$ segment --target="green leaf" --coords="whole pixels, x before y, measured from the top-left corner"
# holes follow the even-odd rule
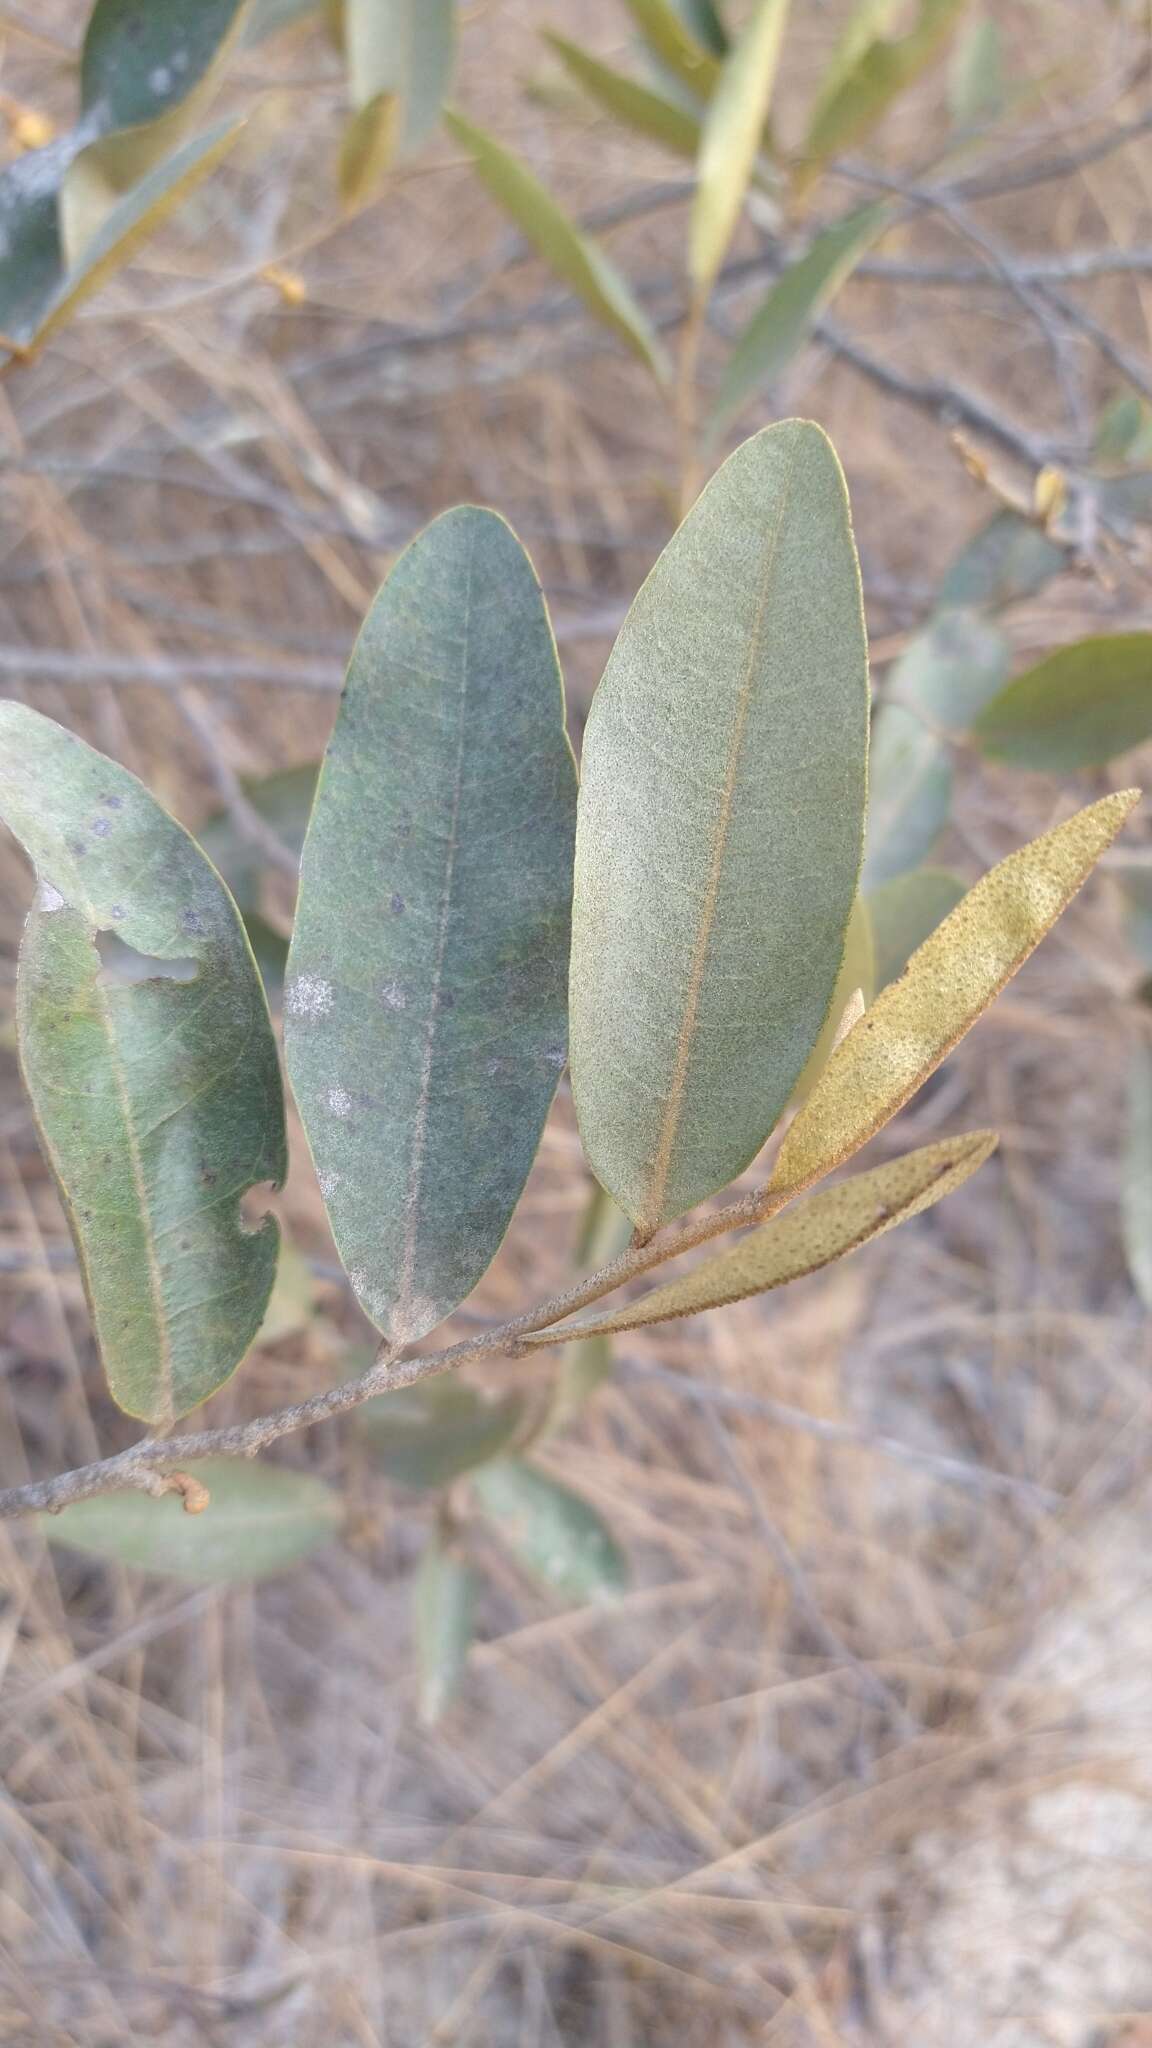
[[[278,1011],[282,1005],[284,984],[289,948],[288,939],[258,912],[244,912],[242,917],[246,933],[271,1008]]]
[[[238,1458],[198,1459],[179,1469],[208,1489],[210,1500],[200,1513],[188,1513],[178,1492],[156,1498],[135,1489],[99,1495],[42,1518],[42,1530],[48,1541],[158,1574],[200,1583],[222,1583],[257,1578],[292,1568],[339,1534],[343,1512],[338,1495],[311,1474]]]
[[[562,682],[544,600],[530,562],[507,524],[492,512],[463,506],[438,518],[402,555],[373,603],[355,648],[306,839],[285,1000],[287,1063],[340,1255],[364,1310],[398,1346],[424,1335],[472,1290],[498,1250],[531,1165],[564,1061],[575,771],[564,727]]]
[[[597,104],[636,132],[680,154],[694,158],[699,145],[700,123],[693,115],[674,102],[599,62],[576,44],[548,30],[545,37],[567,69]]]
[[[617,1333],[723,1306],[779,1287],[825,1267],[928,1208],[963,1184],[988,1158],[998,1142],[997,1132],[981,1131],[938,1142],[821,1191],[788,1212],[755,1228],[730,1250],[703,1261],[686,1274],[591,1322],[543,1332],[524,1341],[531,1346],[544,1348],[578,1332]]]
[[[1135,392],[1119,393],[1100,413],[1093,452],[1099,462],[1111,465],[1138,465],[1152,460],[1152,407]]]
[[[817,96],[801,153],[811,171],[816,165],[857,145],[880,122],[891,106],[937,57],[956,24],[968,0],[921,0],[915,24],[905,35],[889,41],[884,33],[897,10],[882,0],[879,7],[870,6],[861,12],[859,32],[854,33],[850,61],[834,61],[833,71]]]
[[[970,607],[995,611],[1036,594],[1067,567],[1067,549],[1048,537],[1041,525],[1006,507],[994,515],[965,546],[945,576],[937,602],[941,609]]]
[[[770,1202],[800,1192],[844,1161],[891,1119],[958,1042],[1048,932],[1133,809],[1140,792],[1131,790],[1109,796],[1006,858],[983,877],[913,955],[900,979],[882,990],[867,1013],[833,1053],[817,1085],[785,1135],[765,1196]]]
[[[193,0],[193,4],[175,4],[172,0],[96,0],[87,26],[80,60],[80,84],[84,112],[97,115],[105,132],[151,123],[184,101],[207,76],[239,22],[245,0]]]
[[[1152,972],[1152,867],[1142,860],[1134,859],[1130,861],[1117,860],[1114,871],[1120,883],[1124,907],[1124,927],[1126,940],[1147,972]]]
[[[881,884],[867,899],[875,948],[875,984],[879,990],[901,975],[911,956],[961,900],[966,892],[964,881],[947,870],[921,866]]]
[[[874,992],[876,973],[870,911],[863,897],[857,896],[849,919],[840,967],[830,1006],[821,1031],[792,1093],[791,1106],[798,1107],[807,1097],[827,1062],[843,1025],[848,1006],[859,996],[867,1006]]]
[[[979,14],[969,23],[956,46],[950,71],[948,91],[949,109],[955,126],[963,132],[983,128],[999,119],[1006,109],[1008,95],[1003,37],[1000,26],[990,14]]]
[[[646,1234],[726,1183],[754,1158],[784,1107],[829,1011],[856,889],[866,775],[867,665],[858,576],[843,476],[826,436],[808,422],[785,422],[747,441],[716,474],[648,577],[621,630],[587,722],[578,823],[571,996],[573,1086],[582,1137],[595,1174]]]
[[[698,45],[720,59],[725,55],[729,46],[729,38],[715,0],[671,0],[675,10]]]
[[[243,781],[243,791],[248,801],[281,840],[288,851],[300,856],[314,799],[320,763],[307,763]],[[213,813],[197,831],[198,841],[229,887],[239,906],[245,912],[260,909],[260,884],[266,866],[264,853],[242,834],[226,810]]]
[[[1021,767],[1060,775],[1103,764],[1152,738],[1152,632],[1095,636],[1058,650],[1011,681],[988,705],[974,726],[974,739],[986,754]]]
[[[75,1239],[111,1393],[122,1408],[156,1427],[198,1405],[230,1376],[261,1325],[277,1265],[278,1228],[270,1219],[254,1232],[241,1221],[241,1196],[262,1182],[282,1183],[287,1166],[281,1078],[264,994],[233,902],[194,842],[132,775],[34,711],[11,701],[0,704],[0,814],[28,852],[41,884],[22,941],[17,986],[18,1028],[24,1078]],[[101,958],[99,934],[115,936],[120,957]]]
[[[862,885],[869,894],[883,883],[918,866],[933,848],[950,815],[953,787],[951,751],[919,714],[901,703],[884,702],[874,714],[870,755],[870,801]]]
[[[519,1460],[507,1459],[483,1467],[471,1482],[484,1509],[496,1526],[503,1542],[530,1572],[565,1600],[605,1602],[616,1598],[626,1587],[628,1575],[625,1558],[604,1521],[586,1501],[536,1468]]]
[[[217,127],[188,143],[149,172],[108,213],[98,231],[85,246],[81,259],[67,271],[47,307],[42,308],[34,331],[13,338],[38,347],[74,314],[79,304],[97,290],[133,257],[136,251],[228,154],[238,137],[241,124]]]
[[[716,433],[762,385],[773,383],[783,374],[866,249],[874,242],[888,218],[888,207],[878,204],[864,208],[817,235],[803,255],[789,266],[771,287],[761,305],[738,339],[729,357],[709,422],[709,432]]]
[[[661,381],[668,381],[668,361],[652,326],[620,273],[595,243],[585,236],[522,162],[461,114],[449,111],[445,116],[446,127],[469,152],[482,180],[513,221],[561,280],[570,286],[603,324],[616,333]]]
[[[397,98],[402,112],[402,147],[408,151],[418,146],[436,128],[451,80],[455,56],[455,0],[344,0],[344,36],[352,106],[362,110],[385,94]]]
[[[429,1726],[438,1722],[457,1694],[465,1670],[473,1633],[477,1576],[455,1542],[436,1536],[426,1546],[414,1586],[414,1620],[420,1680],[419,1692],[420,1718]]]
[[[760,0],[724,62],[704,123],[698,160],[697,187],[689,229],[689,271],[699,295],[708,291],[723,261],[737,223],[762,140],[778,66],[790,0]]]
[[[383,1473],[398,1484],[419,1489],[438,1488],[507,1451],[524,1422],[524,1402],[513,1395],[492,1402],[453,1373],[443,1373],[363,1404],[356,1412],[356,1427]]]
[[[275,1344],[308,1328],[313,1318],[316,1295],[316,1284],[308,1261],[287,1236],[282,1236],[275,1279],[263,1321],[254,1341],[259,1346]]]
[[[595,1336],[587,1339],[576,1340],[565,1346],[562,1354],[553,1401],[548,1416],[547,1434],[551,1435],[568,1424],[600,1388],[612,1378],[614,1370],[614,1353],[610,1337]]]
[[[401,108],[395,93],[382,92],[354,113],[345,128],[339,159],[338,184],[342,204],[348,212],[359,210],[375,197],[396,156],[397,132]]]
[[[1144,1307],[1152,1310],[1152,1047],[1145,1038],[1132,1048],[1129,1067],[1125,1132],[1124,1172],[1121,1203],[1123,1236],[1128,1267],[1134,1287]]]
[[[872,738],[871,795],[864,880],[867,891],[920,863],[934,844],[950,812],[953,776],[951,754],[945,733],[964,733],[981,708],[1000,687],[1009,668],[1009,647],[1000,629],[973,610],[940,610],[921,633],[914,636],[887,676],[885,701],[875,715]]]
[[[0,335],[8,348],[23,349],[28,345],[60,289],[63,272],[63,256],[58,223],[58,189],[79,145],[76,138],[69,135],[17,158],[0,173]]]
[[[709,98],[719,78],[721,67],[717,55],[708,49],[690,32],[679,9],[669,0],[623,0],[652,54],[703,101]]]

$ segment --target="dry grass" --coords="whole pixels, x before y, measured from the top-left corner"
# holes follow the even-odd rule
[[[1096,886],[900,1126],[900,1145],[992,1121],[1005,1133],[998,1161],[938,1212],[788,1296],[631,1339],[618,1379],[549,1458],[606,1511],[635,1561],[635,1588],[616,1609],[556,1612],[480,1534],[489,1581],[466,1695],[434,1734],[415,1717],[407,1590],[429,1513],[383,1486],[335,1428],[290,1450],[349,1486],[348,1540],[305,1572],[251,1591],[181,1590],[45,1552],[35,1529],[2,1524],[0,2042],[19,2044],[389,2044],[935,2048],[1134,2048],[1152,2002],[1148,1690],[1152,1605],[1139,1527],[1149,1499],[1149,1342],[1123,1269],[1115,1209],[1129,966],[1105,886]],[[171,689],[126,682],[116,661],[193,664],[226,761],[241,772],[308,758],[323,744],[331,695],[291,686],[301,667],[333,676],[389,555],[429,514],[465,496],[498,503],[530,544],[555,603],[578,721],[618,617],[668,529],[673,482],[668,421],[639,371],[577,318],[535,317],[556,295],[440,141],[401,176],[387,205],[334,232],[317,167],[331,149],[338,83],[315,42],[277,48],[277,88],[242,167],[0,397],[5,523],[0,572],[9,686],[127,762],[191,822],[212,806],[212,779]],[[64,1233],[7,1052],[0,1122],[5,1332],[0,1349],[0,1477],[55,1470],[126,1439],[102,1392]],[[989,509],[941,427],[814,347],[780,398],[833,431],[851,482],[877,641],[894,652],[957,542]],[[1043,338],[1003,292],[903,291],[861,280],[844,297],[843,322],[905,373],[965,384],[1037,432],[1060,417]],[[666,162],[524,99],[532,0],[491,0],[468,11],[462,95],[581,206],[608,203],[668,175]],[[1121,121],[1143,110],[1145,88],[1117,91],[1140,31],[1103,0],[1013,1],[1003,19],[1034,87],[1017,130],[1074,142],[1086,112]],[[1152,241],[1152,163],[1145,144],[982,210],[981,220],[1028,252]],[[562,1099],[512,1239],[473,1307],[517,1307],[562,1272],[584,1193],[577,1146]],[[307,1333],[259,1354],[210,1413],[250,1412],[323,1383],[365,1331],[335,1285]],[[952,853],[972,871],[1071,807],[1075,791],[964,767]],[[1070,576],[1012,624],[1029,651],[1087,628],[1150,623],[1145,566],[1134,557],[1101,582]],[[614,232],[611,244],[674,312],[682,209],[657,209]],[[1099,279],[1080,302],[1146,364],[1152,281]],[[42,48],[10,36],[6,89],[41,102],[56,89]],[[300,1148],[284,1208],[302,1243],[325,1253],[320,1207]],[[910,162],[939,124],[935,86],[893,128],[892,162]],[[938,220],[923,221],[893,254],[968,257]],[[827,46],[835,9],[798,10],[799,70]],[[5,854],[7,987],[27,882]],[[1074,366],[1092,408],[1118,380],[1086,343]],[[622,47],[617,10],[600,0],[579,29],[608,53]],[[260,276],[274,256],[307,284],[298,308]]]

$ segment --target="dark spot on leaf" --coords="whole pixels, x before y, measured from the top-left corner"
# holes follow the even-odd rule
[[[101,838],[109,836],[113,828],[110,820],[103,818],[96,818],[91,824],[90,828],[94,836]]]
[[[216,1184],[218,1176],[216,1170],[204,1165],[200,1171],[200,1178],[202,1183],[206,1186],[210,1187]]]
[[[398,893],[394,892],[391,897],[390,902],[390,907],[393,914],[399,915],[404,913],[406,907],[404,897]]]
[[[73,837],[66,842],[69,851],[75,858],[80,859],[86,855],[88,849],[85,841]]]
[[[110,912],[111,918],[115,920],[122,920],[127,914],[125,907],[118,905],[112,905]]]
[[[438,992],[437,1007],[441,1010],[452,1010],[455,1005],[455,997],[452,991],[443,989]]]
[[[199,913],[194,908],[186,908],[181,914],[181,923],[182,929],[190,934],[199,935],[204,932],[204,923]]]
[[[117,810],[123,807],[123,798],[114,794],[106,793],[100,796],[99,802],[108,808]]]

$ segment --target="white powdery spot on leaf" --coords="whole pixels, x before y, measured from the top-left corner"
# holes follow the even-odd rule
[[[332,1114],[341,1119],[345,1119],[349,1116],[352,1105],[352,1100],[348,1091],[339,1086],[328,1089],[326,1098],[327,1104]]]
[[[404,1010],[407,1005],[407,992],[401,984],[395,981],[390,981],[384,985],[381,991],[381,998],[386,1007],[395,1010]]]
[[[322,1197],[326,1200],[332,1195],[340,1184],[341,1176],[337,1171],[330,1169],[319,1169],[317,1176],[318,1184]]]
[[[166,93],[172,86],[172,75],[169,69],[163,65],[154,69],[149,76],[149,85],[151,90],[158,94]]]
[[[65,900],[62,894],[48,881],[40,881],[36,902],[38,910],[46,914],[50,914],[64,907]]]
[[[331,983],[319,976],[312,974],[302,974],[296,978],[287,990],[285,1000],[288,1013],[295,1017],[316,1019],[327,1015],[333,1006],[333,991]]]

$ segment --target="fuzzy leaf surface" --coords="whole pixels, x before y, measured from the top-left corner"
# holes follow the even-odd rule
[[[831,1057],[808,1100],[786,1134],[768,1188],[768,1197],[804,1189],[851,1155],[888,1122],[948,1054],[1048,932],[1133,810],[1140,792],[1131,790],[1108,796],[1006,858],[979,881],[912,956],[903,975],[885,989]]]
[[[937,1202],[968,1179],[990,1155],[997,1143],[996,1132],[982,1131],[935,1143],[819,1192],[789,1211],[755,1228],[731,1250],[704,1261],[683,1276],[594,1321],[542,1333],[525,1341],[542,1348],[578,1335],[586,1340],[712,1309],[774,1289],[826,1267]]]
[[[821,429],[789,421],[747,441],[719,471],[653,568],[621,629],[586,725],[578,825],[571,989],[572,1072],[580,1130],[595,1174],[642,1231],[649,1232],[728,1182],[754,1158],[781,1113],[824,1023],[836,983],[859,870],[866,775],[868,680],[858,574],[843,476]]]
[[[495,513],[464,506],[439,517],[401,556],[371,607],[354,651],[303,850],[298,907],[285,988],[286,1058],[338,1249],[362,1307],[396,1345],[422,1336],[471,1292],[499,1248],[532,1162],[563,1064],[576,773],[565,730],[562,684],[546,607],[531,564],[510,528]]]

